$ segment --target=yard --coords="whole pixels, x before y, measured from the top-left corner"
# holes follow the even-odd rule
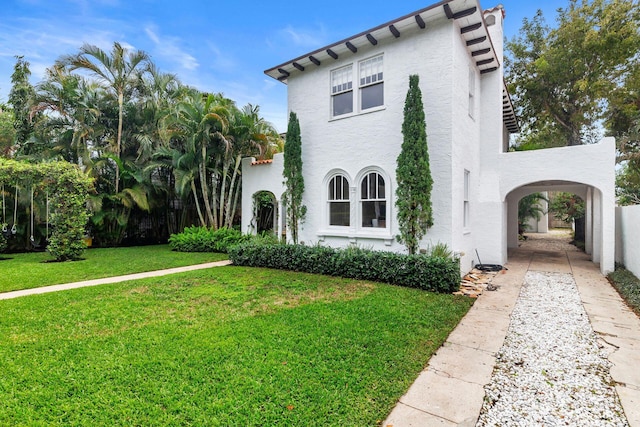
[[[5,292],[22,289],[108,277],[216,261],[228,258],[225,254],[213,253],[193,253],[171,252],[168,245],[147,246],[116,248],[102,248],[86,250],[83,255],[84,260],[59,263],[46,261],[51,260],[51,256],[45,252],[34,253],[0,254],[0,292]]]
[[[375,425],[381,422],[473,302],[468,298],[434,294],[414,289],[308,274],[230,266],[169,276],[0,301],[0,425],[329,425]],[[83,262],[59,264],[74,269]]]

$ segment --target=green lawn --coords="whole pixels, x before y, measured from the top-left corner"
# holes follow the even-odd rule
[[[366,426],[379,425],[471,305],[471,299],[387,285],[308,274],[230,266],[163,277],[0,301],[0,425],[169,425],[220,426]]]
[[[148,271],[197,264],[227,259],[227,254],[209,253],[190,253],[172,252],[168,245],[119,248],[100,248],[87,250],[84,254],[84,260],[60,263],[44,262],[52,258],[46,253],[0,254],[0,258],[4,258],[0,263],[0,292],[33,288],[37,287]]]

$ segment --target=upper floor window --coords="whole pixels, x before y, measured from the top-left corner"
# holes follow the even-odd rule
[[[350,212],[349,181],[342,175],[336,175],[328,182],[329,225],[336,226],[350,226]]]
[[[334,117],[353,112],[353,78],[352,65],[349,65],[336,70],[331,71],[331,84],[332,106],[332,114]]]
[[[375,107],[382,106],[384,102],[383,65],[383,56],[380,55],[360,62],[359,67],[359,77],[360,101],[361,111]]]
[[[385,180],[379,173],[371,172],[364,176],[361,182],[361,209],[362,227],[386,228],[387,209]]]

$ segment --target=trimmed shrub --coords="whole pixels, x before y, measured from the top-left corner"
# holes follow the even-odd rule
[[[227,252],[229,247],[247,241],[252,237],[243,234],[239,231],[234,229],[222,228],[215,230],[205,227],[192,226],[185,228],[182,233],[172,234],[169,239],[170,246],[174,251],[187,252]]]
[[[337,276],[362,280],[377,281],[436,292],[449,293],[458,290],[460,283],[460,276],[458,260],[441,257],[418,255],[407,255],[388,252],[367,250],[359,248],[335,249],[323,246],[310,246],[248,242],[231,248],[227,251],[232,262],[236,265],[281,269]]]

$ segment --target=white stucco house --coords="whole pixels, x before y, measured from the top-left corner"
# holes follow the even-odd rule
[[[509,247],[517,246],[517,200],[532,192],[552,190],[571,191],[587,200],[587,249],[604,273],[614,269],[614,182],[615,144],[611,138],[594,145],[508,153],[509,134],[520,131],[503,78],[503,20],[506,14],[501,6],[483,12],[477,0],[442,1],[291,60],[264,72],[288,86],[288,109],[296,113],[300,122],[307,217],[298,235],[305,244],[319,243],[342,248],[353,244],[381,250],[406,251],[394,238],[398,233],[395,202],[396,160],[402,144],[401,123],[410,74],[419,75],[426,117],[430,163],[434,184],[432,194],[434,226],[428,230],[420,247],[443,241],[461,256],[461,271],[468,271],[481,258],[482,263],[507,263]],[[255,232],[254,194],[270,191],[277,205],[274,229],[280,234],[284,229],[282,154],[269,161],[243,160],[242,231]]]

